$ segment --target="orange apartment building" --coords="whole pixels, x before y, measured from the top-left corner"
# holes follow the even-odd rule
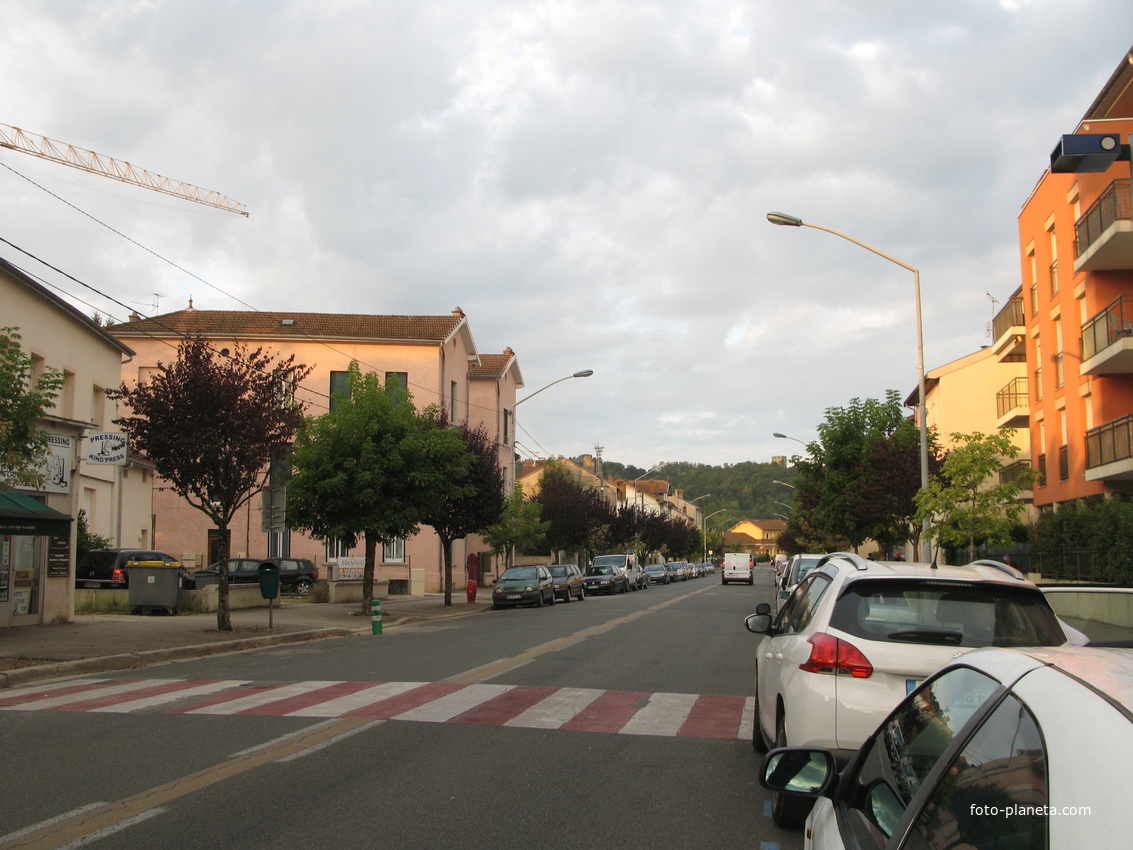
[[[481,354],[477,349],[464,312],[458,307],[448,316],[391,316],[274,312],[194,310],[191,305],[186,310],[110,326],[106,330],[138,353],[122,367],[122,380],[128,384],[148,379],[160,363],[175,360],[178,342],[186,335],[203,335],[221,352],[239,343],[250,349],[261,347],[279,359],[289,356],[314,369],[295,395],[306,407],[307,415],[318,416],[328,411],[332,391],[343,387],[350,362],[357,360],[361,369],[407,386],[418,409],[433,403],[445,409],[451,421],[483,425],[499,447],[499,462],[505,471],[505,493],[514,485],[514,412],[517,388],[524,386],[516,357],[509,347],[500,354]],[[201,567],[216,561],[217,534],[206,517],[156,480],[153,502],[153,546]],[[343,555],[362,555],[361,546],[354,552],[286,530],[281,534],[262,531],[260,498],[255,498],[237,514],[230,528],[230,556],[264,557],[274,555],[309,558],[320,567],[320,577],[327,577],[326,562]],[[431,529],[423,526],[418,534],[406,540],[388,541],[379,554],[376,577],[409,583],[411,568],[422,569],[426,592],[442,589],[443,562],[440,542]],[[493,565],[480,538],[473,536],[453,544],[454,583],[464,584],[459,568],[473,554],[480,555],[481,578]]]
[[[1044,173],[1019,215],[1022,285],[994,319],[994,352],[1001,362],[1025,362],[1027,373],[1000,389],[1000,418],[1030,430],[1031,461],[1042,477],[1034,490],[1034,507],[1045,511],[1071,500],[1133,492],[1133,213],[1131,209],[1130,167],[1128,160],[1114,162],[1104,173]],[[1133,54],[1126,56],[1073,133],[1117,133],[1125,143],[1133,131]]]

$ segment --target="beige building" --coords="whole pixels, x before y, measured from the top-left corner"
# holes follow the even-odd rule
[[[407,387],[417,408],[437,404],[452,421],[484,426],[499,448],[499,461],[505,472],[506,493],[513,485],[514,435],[511,420],[517,388],[524,385],[516,357],[510,348],[499,354],[480,354],[472,336],[467,317],[459,307],[447,316],[405,316],[198,310],[187,310],[111,326],[110,332],[137,350],[137,356],[122,368],[121,379],[130,384],[148,379],[160,362],[175,359],[177,342],[187,335],[202,335],[222,352],[234,346],[262,347],[278,359],[294,355],[296,363],[314,368],[295,394],[311,417],[327,413],[333,392],[346,387],[347,369],[356,360],[363,372],[375,372],[385,381],[396,381]],[[232,557],[292,556],[312,559],[326,577],[326,565],[342,556],[355,555],[335,541],[320,542],[295,532],[270,533],[262,529],[261,501],[256,498],[239,512],[230,527]],[[218,537],[206,517],[158,481],[154,499],[156,547],[203,565],[215,563]],[[423,579],[425,591],[439,591],[443,585],[443,560],[439,538],[426,526],[410,539],[387,541],[379,555],[376,576],[409,586],[410,579]],[[469,555],[478,554],[483,573],[494,564],[480,538],[473,536],[453,544],[454,585],[462,586]]]
[[[735,524],[722,536],[726,550],[746,552],[758,558],[764,555],[773,560],[779,552],[778,541],[780,534],[788,527],[785,521],[777,519],[769,520],[759,519],[757,520],[743,520]]]
[[[86,512],[89,529],[121,546],[150,546],[152,475],[149,465],[113,452],[116,409],[104,391],[118,385],[123,366],[134,354],[133,350],[15,266],[0,259],[0,301],[4,306],[2,325],[18,329],[24,350],[32,356],[34,375],[52,367],[62,373],[65,382],[55,406],[43,423],[52,443],[43,491],[18,490],[8,496],[0,517],[3,528],[0,556],[0,627],[73,620],[76,530],[74,521],[80,509]]]

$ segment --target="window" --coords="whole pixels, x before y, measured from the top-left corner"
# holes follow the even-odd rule
[[[775,626],[777,634],[791,634],[801,632],[809,623],[820,600],[830,585],[830,578],[823,574],[814,574],[797,587],[782,608],[776,620]]]
[[[104,388],[94,385],[92,389],[90,421],[98,428],[105,427],[105,410],[107,398]]]
[[[458,418],[457,409],[457,384],[455,380],[450,383],[450,405],[449,414],[451,419],[456,422]]]
[[[1045,753],[1040,731],[1031,713],[1015,698],[1008,696],[991,714],[952,763],[915,822],[905,846],[911,848],[980,847],[1047,848],[1047,816],[1033,812],[1044,811],[1048,801]],[[989,816],[983,811],[989,804],[1001,808],[1011,806],[1018,807],[1011,816]]]
[[[503,411],[503,442],[504,446],[510,446],[510,421],[511,411],[505,408]]]
[[[350,552],[350,548],[343,539],[328,538],[326,542],[326,557],[328,561],[348,556]]]
[[[1058,250],[1055,230],[1052,226],[1048,231],[1051,258],[1050,271],[1050,292],[1052,297],[1058,294],[1059,290],[1058,265]]]
[[[334,411],[339,401],[349,400],[351,394],[349,378],[349,372],[343,371],[331,371],[330,376],[330,395],[329,410]]]
[[[394,538],[389,540],[383,541],[383,563],[403,563],[405,560],[405,541],[401,538]]]
[[[392,389],[397,388],[403,391],[408,391],[408,372],[385,372],[385,389]]]
[[[1054,356],[1055,370],[1055,382],[1056,388],[1061,388],[1065,382],[1064,369],[1063,346],[1062,323],[1060,318],[1054,321],[1055,341],[1056,352]]]

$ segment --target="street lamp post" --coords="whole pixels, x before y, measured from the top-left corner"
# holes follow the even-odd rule
[[[796,489],[795,485],[790,484],[779,480],[773,480],[773,483],[788,487],[792,489],[792,490]]]
[[[773,432],[773,437],[783,439],[789,439],[799,443],[807,447],[807,443],[797,438],[791,437],[787,435],[777,432]]]
[[[558,383],[575,378],[583,378],[588,377],[594,374],[593,370],[582,370],[554,381],[525,397],[515,402],[515,407],[524,402],[530,399],[552,386]]]
[[[840,237],[857,245],[913,273],[914,281],[917,334],[918,404],[918,425],[920,432],[920,445],[921,489],[927,489],[929,479],[925,376],[923,342],[923,328],[920,283],[920,277],[918,269],[844,233],[825,227],[805,222],[797,217],[779,212],[769,212],[766,218],[774,225],[796,227],[808,227],[824,231]],[[927,516],[922,524],[922,560],[930,561],[930,542],[928,538],[928,521]]]
[[[638,491],[637,485],[639,481],[644,479],[650,474],[676,462],[663,462],[644,473],[633,481],[635,504],[637,503]],[[642,510],[644,507],[644,500],[642,497]]]
[[[707,520],[716,515],[730,510],[726,508],[715,511],[702,519],[701,527],[703,547],[703,561],[707,562],[707,538],[706,536]]]

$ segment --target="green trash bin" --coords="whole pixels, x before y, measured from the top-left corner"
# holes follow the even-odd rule
[[[270,600],[278,598],[280,589],[280,568],[271,562],[264,562],[259,565],[258,570],[258,580],[262,598]]]

